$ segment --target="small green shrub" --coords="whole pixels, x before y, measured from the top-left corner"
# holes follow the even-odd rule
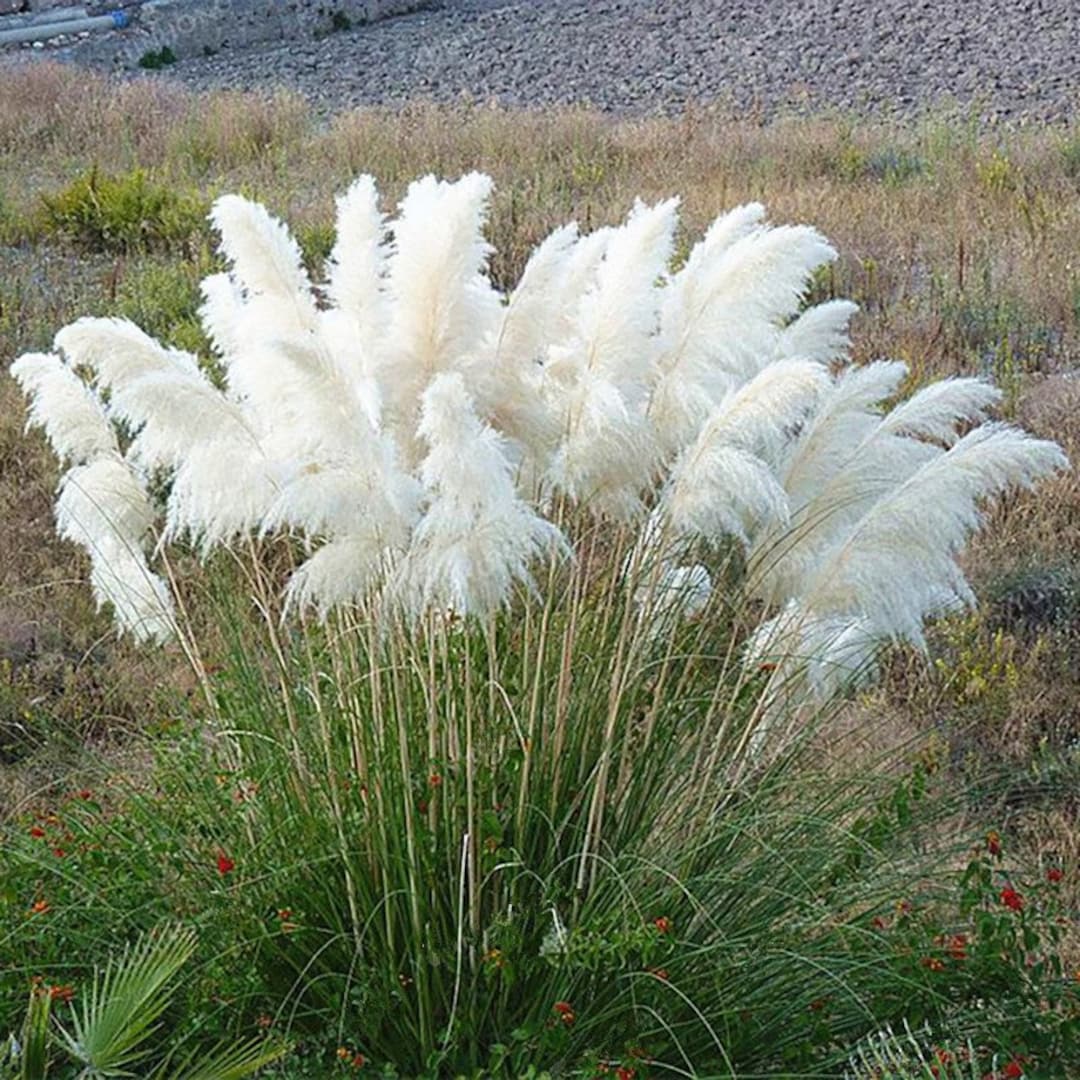
[[[213,271],[214,260],[205,252],[199,252],[195,259],[180,261],[152,258],[130,265],[118,280],[112,313],[148,328],[150,333],[173,346],[203,356],[210,355],[210,345],[199,319],[198,311],[202,301],[200,287],[202,278]]]
[[[868,177],[889,184],[897,185],[924,176],[928,170],[927,164],[924,158],[917,154],[902,148],[888,147],[869,153],[863,161],[863,174]]]
[[[57,236],[91,250],[125,254],[143,250],[184,251],[191,249],[194,239],[205,231],[206,205],[198,196],[180,192],[153,179],[142,168],[116,175],[104,175],[95,167],[55,194],[42,197],[41,225],[45,234]]]
[[[167,45],[160,49],[147,51],[138,61],[138,66],[147,70],[159,70],[177,62],[177,57],[171,48]]]

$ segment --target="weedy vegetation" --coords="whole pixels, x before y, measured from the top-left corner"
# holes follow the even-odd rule
[[[578,111],[514,115],[476,106],[353,113],[319,126],[293,98],[192,97],[158,84],[112,86],[42,64],[4,77],[0,347],[13,375],[0,383],[0,525],[6,557],[0,621],[3,825],[0,1019],[13,1075],[110,1075],[138,1054],[163,1076],[450,1076],[1068,1076],[1080,1056],[1077,901],[1080,489],[1075,477],[1079,192],[1062,138],[930,122],[909,131],[814,119],[759,126],[690,111],[681,120],[613,121]]]

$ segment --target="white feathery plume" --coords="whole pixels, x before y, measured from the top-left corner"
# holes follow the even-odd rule
[[[242,325],[244,316],[244,301],[242,292],[229,273],[219,273],[205,277],[199,286],[204,301],[199,309],[200,320],[216,352],[227,364],[235,354],[241,350],[243,339]]]
[[[758,529],[776,523],[783,525],[788,520],[788,508],[785,494],[768,465],[759,457],[735,446],[705,440],[687,452],[687,463],[677,463],[662,504],[677,533],[682,536],[700,536],[717,545],[726,536],[732,536],[745,545]]]
[[[490,615],[507,601],[515,583],[534,588],[529,566],[535,559],[565,549],[565,539],[554,525],[540,517],[517,497],[500,435],[477,418],[461,375],[447,373],[436,378],[423,394],[420,433],[431,449],[421,465],[421,478],[432,499],[416,528],[397,585],[402,602],[413,614],[428,609],[464,614]]]
[[[752,202],[738,206],[716,218],[711,224],[703,237],[692,249],[682,270],[675,276],[674,281],[685,286],[680,290],[682,302],[693,301],[697,284],[703,271],[728,250],[734,243],[760,230],[764,226],[766,211],[762,203]]]
[[[91,584],[99,607],[109,602],[121,632],[129,632],[139,641],[163,642],[174,634],[175,624],[171,599],[166,583],[151,572],[142,549],[156,516],[139,481],[121,456],[109,453],[70,470],[62,479],[55,509],[58,534],[84,548],[91,560]]]
[[[27,427],[42,427],[58,459],[80,464],[101,455],[118,452],[115,434],[106,417],[103,405],[95,393],[56,355],[24,354],[11,365],[11,373],[30,400]]]
[[[583,297],[577,321],[576,338],[565,354],[561,351],[551,357],[551,366],[567,361],[615,384],[643,395],[655,351],[648,346],[658,329],[655,290],[657,280],[664,276],[672,253],[679,201],[674,197],[650,207],[638,202],[624,225],[610,235],[602,262],[597,267],[594,287]]]
[[[809,308],[792,321],[780,334],[776,354],[781,358],[802,358],[827,363],[844,358],[850,346],[849,323],[858,310],[858,305],[848,300],[831,300]]]
[[[419,516],[422,490],[415,478],[397,468],[391,445],[381,439],[373,448],[381,457],[354,456],[310,465],[282,487],[261,520],[261,531],[265,534],[282,527],[299,528],[310,537],[344,538],[362,536],[378,537],[383,547],[401,549],[407,545],[411,528]]]
[[[805,361],[784,361],[773,364],[716,408],[693,444],[674,462],[661,504],[677,535],[699,535],[716,544],[727,534],[746,544],[755,530],[773,524],[785,525],[788,518],[787,497],[773,470],[790,432],[811,409],[829,382],[827,370],[821,365]]]
[[[876,658],[882,643],[868,620],[861,616],[814,616],[793,599],[778,614],[758,626],[746,644],[744,656],[745,667],[771,671],[771,683],[780,696],[794,702],[804,702],[809,695],[820,700],[829,698],[849,686],[866,682],[876,672]]]
[[[511,293],[499,325],[494,348],[495,362],[524,366],[542,363],[547,346],[554,339],[553,324],[565,315],[564,309],[552,310],[552,299],[569,273],[575,252],[581,250],[577,223],[570,223],[555,230],[537,247],[528,260],[519,282]]]
[[[95,552],[92,562],[90,581],[99,608],[107,603],[112,606],[115,619],[121,632],[130,632],[137,642],[163,644],[176,634],[176,620],[172,597],[166,582],[150,570],[143,555],[120,545],[111,546],[106,544]]]
[[[57,332],[55,339],[56,348],[64,354],[72,367],[87,366],[94,370],[97,383],[103,387],[112,389],[145,374],[166,372],[197,377],[199,372],[197,359],[189,353],[164,347],[132,323],[122,319],[85,317]]]
[[[472,389],[480,409],[504,434],[523,443],[532,455],[540,457],[551,451],[558,437],[558,417],[541,393],[547,349],[565,328],[565,311],[555,301],[568,275],[579,240],[576,222],[554,230],[535,250],[529,259],[518,284],[510,295],[491,344],[491,357],[482,368],[475,371]]]
[[[561,343],[574,336],[584,298],[590,294],[595,287],[598,271],[604,260],[609,246],[620,229],[615,227],[604,227],[579,237],[571,250],[561,282],[556,282],[550,300],[553,309],[551,313],[552,322],[551,343]]]
[[[900,362],[884,361],[844,370],[821,399],[817,408],[791,445],[781,472],[782,480],[794,506],[803,506],[851,457],[851,450],[876,430],[880,422],[880,413],[875,406],[895,394],[907,374],[907,367]]]
[[[1069,466],[1058,445],[1031,437],[1007,425],[989,422],[964,436],[952,448],[925,464],[891,493],[877,502],[823,561],[801,590],[800,602],[817,616],[863,616],[878,637],[907,640],[923,646],[923,619],[955,602],[971,602],[971,593],[955,560],[967,538],[981,524],[979,501],[1012,488],[1029,488],[1041,477]]]
[[[249,453],[260,454],[258,441],[241,409],[230,401],[201,374],[182,375],[172,372],[158,372],[142,376],[122,385],[114,391],[109,407],[110,415],[128,425],[137,434],[128,452],[129,459],[146,469],[180,466],[195,447],[230,436],[249,443]]]
[[[699,535],[716,544],[725,536],[733,536],[746,545],[756,530],[771,525],[784,526],[788,519],[787,496],[774,474],[774,464],[787,433],[811,407],[827,381],[827,373],[820,365],[791,361],[772,365],[715,409],[695,441],[673,464],[660,504],[678,536]]]
[[[116,544],[140,552],[154,521],[155,514],[141,485],[131,469],[119,454],[106,454],[70,470],[61,480],[55,510],[58,534],[77,543],[93,554],[96,549]]]
[[[220,237],[220,249],[229,262],[234,280],[243,290],[248,307],[259,313],[254,325],[265,323],[265,337],[308,334],[314,330],[317,311],[309,277],[303,267],[300,249],[285,225],[259,204],[236,195],[226,195],[216,201],[209,216]]]
[[[367,601],[384,583],[394,568],[393,552],[384,547],[380,537],[371,532],[335,539],[322,546],[299,567],[291,577],[286,590],[286,609],[314,609],[321,620],[325,620],[334,609]]]
[[[893,394],[907,371],[901,364],[880,363],[842,373],[801,435],[786,462],[783,477],[792,508],[792,523],[784,536],[774,530],[760,538],[753,560],[758,594],[774,602],[793,596],[826,550],[852,527],[873,504],[941,453],[935,447],[904,435],[924,436],[950,446],[957,438],[954,426],[962,420],[983,420],[986,410],[999,398],[999,391],[978,379],[956,379],[934,384],[894,408],[883,419],[875,403]]]
[[[388,261],[387,290],[393,304],[389,337],[394,349],[386,371],[387,405],[396,424],[403,425],[406,438],[412,438],[419,393],[438,373],[463,369],[476,359],[478,342],[491,335],[501,317],[502,301],[486,276],[486,264],[492,249],[482,235],[493,181],[488,177],[474,172],[451,184],[428,176],[411,184],[393,224],[394,247]]]
[[[670,458],[693,440],[716,403],[767,365],[776,353],[781,321],[795,313],[813,270],[836,256],[833,250],[815,230],[804,227],[760,227],[761,216],[756,203],[737,212],[733,223],[722,217],[714,226],[718,239],[703,241],[673,281],[661,308],[660,352],[649,410],[663,453]]]
[[[988,410],[999,402],[1002,395],[1000,390],[984,380],[977,378],[946,378],[923,387],[911,397],[895,406],[882,420],[878,430],[883,434],[918,436],[951,445],[959,438],[955,425],[962,421],[979,422],[985,420]]]
[[[193,444],[173,475],[166,508],[164,539],[170,541],[186,535],[199,544],[202,556],[206,557],[214,547],[255,530],[278,496],[283,481],[281,464],[254,451],[249,437],[225,433],[205,442]]]
[[[836,250],[814,229],[807,226],[778,226],[747,233],[724,250],[718,259],[700,268],[701,280],[693,291],[689,314],[695,331],[700,332],[711,322],[707,314],[713,310],[724,322],[727,308],[737,309],[737,321],[752,319],[774,326],[795,314],[814,271],[836,258]]]
[[[684,566],[665,562],[659,568],[654,580],[652,570],[646,569],[644,577],[635,590],[634,600],[640,619],[645,622],[649,636],[655,638],[668,630],[673,622],[695,619],[705,611],[711,598],[713,587],[712,579],[706,567],[699,564]]]
[[[388,252],[385,243],[385,220],[379,208],[375,179],[369,175],[363,175],[355,180],[344,195],[337,199],[336,242],[330,256],[327,294],[338,309],[352,320],[360,333],[374,342],[382,330],[386,317],[383,287]]]
[[[655,457],[651,428],[643,411],[655,356],[656,314],[656,282],[663,274],[671,256],[678,200],[670,199],[650,208],[638,203],[625,224],[610,236],[592,288],[581,301],[573,337],[549,350],[546,390],[557,400],[562,393],[562,440],[551,463],[548,479],[553,487],[614,516],[631,517],[641,508],[640,493],[649,483]]]

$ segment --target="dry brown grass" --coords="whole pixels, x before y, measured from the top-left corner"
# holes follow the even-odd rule
[[[490,216],[494,275],[503,286],[516,277],[530,248],[554,226],[574,217],[587,228],[619,220],[636,198],[682,195],[687,244],[716,213],[741,201],[762,199],[775,220],[812,222],[835,242],[841,259],[815,289],[816,296],[849,295],[863,306],[855,327],[856,358],[896,357],[910,364],[913,382],[956,372],[992,374],[1006,389],[1005,414],[1060,442],[1080,461],[1080,379],[1065,374],[1080,367],[1080,131],[993,133],[942,122],[904,128],[875,126],[841,118],[783,121],[764,128],[691,111],[680,119],[619,121],[582,111],[515,113],[480,107],[353,112],[320,127],[300,100],[224,94],[199,98],[155,80],[116,86],[71,68],[37,65],[0,74],[0,237],[35,239],[0,249],[0,357],[5,366],[22,350],[45,347],[56,329],[80,313],[116,311],[132,295],[164,296],[155,331],[190,336],[195,266],[163,279],[160,259],[76,251],[43,235],[36,218],[39,198],[93,165],[117,174],[141,166],[161,181],[203,196],[238,188],[261,198],[295,225],[314,262],[326,248],[334,197],[358,171],[372,171],[391,201],[421,172],[490,171],[499,185]],[[51,537],[49,500],[56,473],[39,439],[23,437],[21,405],[10,381],[0,378],[0,626],[36,627],[60,673],[50,681],[39,657],[10,660],[0,687],[0,727],[43,713],[89,724],[79,709],[110,718],[105,725],[146,723],[145,686],[169,668],[168,658],[141,662],[108,642],[108,623],[89,608],[80,559]],[[1023,768],[1050,742],[1057,753],[1080,735],[1080,634],[1054,633],[1033,641],[1012,638],[1015,680],[981,720],[980,744]],[[969,568],[979,589],[1022,562],[1080,565],[1080,481],[1073,472],[992,513],[992,527],[971,551]],[[880,700],[901,733],[946,727],[962,703],[948,679],[922,664],[901,664]],[[1039,809],[1037,844],[1065,846],[1075,808]],[[1000,645],[986,628],[972,632],[973,663],[987,668]]]

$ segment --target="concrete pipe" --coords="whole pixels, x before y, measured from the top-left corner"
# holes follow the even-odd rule
[[[119,11],[96,17],[88,17],[60,22],[51,22],[35,26],[28,26],[4,31],[0,30],[0,45],[40,41],[63,35],[72,35],[92,31],[126,28],[130,23],[130,17],[124,12]]]

